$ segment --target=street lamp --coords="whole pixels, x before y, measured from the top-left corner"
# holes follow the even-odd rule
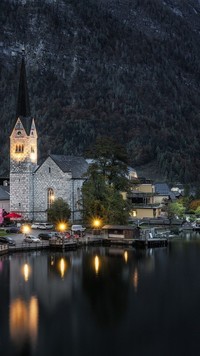
[[[22,230],[23,234],[24,232],[24,237],[26,237],[27,233],[31,232],[30,231],[30,226],[28,225],[23,225]]]
[[[97,231],[97,233],[100,228],[102,223],[100,219],[99,218],[95,218],[93,221],[93,227],[95,232],[95,228]]]
[[[62,240],[62,247],[64,251],[64,231],[66,230],[67,224],[63,222],[61,222],[58,226],[59,231],[61,232]]]

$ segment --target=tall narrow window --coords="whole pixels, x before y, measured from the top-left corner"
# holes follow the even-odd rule
[[[52,188],[48,188],[47,193],[47,208],[49,209],[52,205],[54,201],[55,198],[53,189]]]
[[[81,194],[79,186],[77,189],[77,209],[80,209],[81,203],[80,205],[81,199]]]

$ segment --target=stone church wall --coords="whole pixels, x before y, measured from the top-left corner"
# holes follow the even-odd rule
[[[54,192],[55,199],[62,198],[69,204],[70,208],[72,207],[72,190],[71,177],[71,173],[64,173],[55,163],[49,156],[48,158],[40,167],[35,173],[34,178],[34,221],[47,221],[47,215],[46,211],[48,206],[48,189],[52,188]]]

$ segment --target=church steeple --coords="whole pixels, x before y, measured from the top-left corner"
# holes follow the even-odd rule
[[[34,119],[30,115],[30,110],[28,90],[26,76],[25,59],[23,54],[21,63],[17,104],[15,123],[10,138],[10,210],[21,212],[25,218],[32,219],[33,203],[33,192],[34,172],[37,166],[37,132]]]
[[[29,135],[31,127],[32,121],[32,119],[30,115],[30,109],[29,96],[27,82],[26,76],[25,57],[24,53],[23,51],[21,65],[19,82],[18,93],[16,116],[16,117],[21,119],[22,124],[27,134]]]
[[[26,77],[26,73],[25,62],[24,53],[23,53],[21,65],[20,74],[19,84],[18,91],[18,96],[17,107],[16,116],[19,117],[19,116],[28,117],[30,116],[30,110],[29,97],[27,83]]]

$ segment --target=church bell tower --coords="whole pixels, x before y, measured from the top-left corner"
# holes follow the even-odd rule
[[[25,59],[23,54],[21,65],[18,93],[17,108],[15,122],[10,138],[10,210],[22,214],[23,218],[27,220],[32,220],[34,215],[34,172],[37,166],[37,133],[34,118],[31,117],[30,112],[29,98],[27,84],[26,76]]]

